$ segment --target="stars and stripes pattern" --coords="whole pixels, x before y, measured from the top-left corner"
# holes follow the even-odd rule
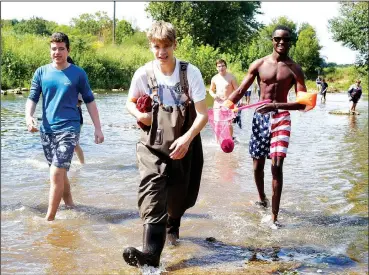
[[[252,132],[249,144],[249,152],[252,158],[258,159],[262,157],[286,157],[287,150],[289,142],[291,127],[290,113],[287,110],[282,112],[278,113],[271,112],[266,114],[255,113],[253,118],[252,125]]]
[[[261,114],[255,111],[253,118],[252,125],[252,132],[251,137],[249,143],[249,152],[252,158],[258,159],[262,157],[268,157],[270,148],[270,136],[271,132],[270,122],[272,113]]]
[[[282,111],[284,112],[274,114],[272,119],[271,128],[271,135],[270,156],[271,158],[276,157],[286,157],[288,147],[289,143],[291,128],[291,124],[290,113],[287,111]]]

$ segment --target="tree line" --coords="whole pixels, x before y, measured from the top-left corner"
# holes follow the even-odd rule
[[[315,79],[319,72],[323,72],[324,68],[335,67],[337,64],[327,63],[319,53],[321,47],[314,27],[307,23],[297,24],[286,17],[274,18],[270,24],[264,25],[256,20],[256,15],[261,13],[260,2],[239,1],[235,2],[210,1],[190,2],[174,1],[172,2],[150,2],[144,10],[155,20],[165,20],[174,24],[178,32],[179,46],[177,50],[177,56],[199,67],[206,83],[210,82],[211,77],[215,72],[215,59],[224,58],[230,65],[230,69],[240,81],[251,62],[272,52],[271,36],[275,26],[281,24],[290,27],[292,31],[292,43],[290,55],[302,67],[307,79]],[[71,57],[89,74],[92,88],[127,88],[134,71],[140,66],[152,58],[148,48],[148,44],[144,33],[125,20],[116,20],[116,44],[113,44],[113,20],[103,11],[92,14],[85,13],[71,20],[70,25],[62,25],[36,17],[26,20],[1,20],[2,34],[2,86],[6,88],[22,86],[27,86],[36,68],[51,61],[47,49],[49,35],[56,31],[65,32],[71,39]],[[328,26],[335,40],[359,52],[357,66],[362,74],[368,67],[367,35],[368,31],[368,19],[364,16],[368,11],[368,3],[363,2],[341,3],[340,16],[331,20]],[[353,29],[351,33],[347,31],[348,26]]]

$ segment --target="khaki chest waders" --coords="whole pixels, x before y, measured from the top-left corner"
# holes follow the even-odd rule
[[[189,99],[187,75],[187,69],[188,63],[180,62],[180,89],[187,95],[188,99],[185,104],[178,106],[163,106],[158,95],[158,87],[153,68],[153,63],[151,62],[145,65],[149,88],[151,89],[153,101],[152,112],[152,124],[149,130],[145,131],[141,129],[141,133],[140,140],[137,144],[137,158],[141,181],[138,194],[138,204],[141,218],[147,223],[166,223],[168,214],[174,218],[180,218],[188,208],[192,207],[195,203],[198,195],[203,165],[203,154],[200,134],[194,138],[185,157],[180,160],[172,160],[169,156],[170,152],[169,148],[174,141],[185,133],[192,125],[196,117],[196,113],[193,102]]]

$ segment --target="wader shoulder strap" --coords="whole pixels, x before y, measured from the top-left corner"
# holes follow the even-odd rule
[[[180,83],[182,91],[184,91],[184,92],[189,99],[189,93],[188,91],[189,87],[188,83],[187,74],[188,62],[180,61]]]
[[[152,90],[152,98],[153,100],[155,96],[156,97],[158,98],[158,86],[157,81],[154,74],[154,70],[153,65],[154,67],[154,62],[152,61],[145,64],[146,75],[148,83],[148,88]]]
[[[158,86],[157,81],[155,77],[153,66],[154,66],[154,62],[152,61],[145,65],[146,73],[148,84],[148,86],[152,91],[153,96],[158,96]],[[180,66],[179,70],[180,78],[180,84],[181,88],[188,98],[190,98],[189,95],[189,91],[188,93],[189,88],[187,76],[187,72],[188,64],[190,63],[186,62],[180,61]]]

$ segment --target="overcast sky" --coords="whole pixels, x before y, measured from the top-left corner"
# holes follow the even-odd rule
[[[327,28],[329,19],[338,15],[338,2],[262,2],[261,10],[264,14],[257,17],[258,20],[266,24],[270,23],[272,19],[282,16],[286,16],[291,20],[298,24],[306,22],[313,26],[317,32],[318,39],[323,47],[321,51],[321,55],[326,58],[326,62],[334,62],[340,64],[349,64],[355,62],[355,52],[332,40]],[[110,17],[113,17],[113,2],[1,2],[1,19],[28,19],[34,16],[41,17],[49,21],[54,21],[60,24],[69,24],[71,19],[78,16],[83,13],[94,13],[98,11],[106,11]],[[140,29],[144,30],[149,27],[152,21],[148,18],[144,10],[146,2],[116,2],[116,18],[127,20]]]

